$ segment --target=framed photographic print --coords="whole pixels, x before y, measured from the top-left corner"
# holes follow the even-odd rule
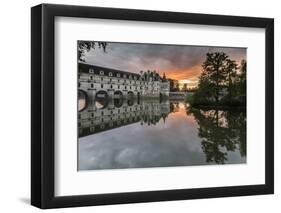
[[[273,194],[274,188],[274,19],[247,17],[106,8],[42,4],[31,8],[32,65],[31,70],[32,93],[31,188],[31,204],[41,208],[52,208],[97,205],[146,202],[250,195]]]

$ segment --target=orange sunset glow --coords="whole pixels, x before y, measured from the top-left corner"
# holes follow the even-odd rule
[[[230,164],[247,164],[247,129],[248,125],[247,120],[248,102],[247,77],[249,64],[256,62],[247,57],[247,47],[219,47],[169,44],[128,43],[101,41],[82,41],[77,42],[78,63],[77,70],[77,89],[78,109],[77,124],[78,146],[77,150],[78,170],[102,170],[168,167],[183,167],[204,165],[208,166]]]
[[[161,76],[165,73],[166,77],[170,79],[178,80],[180,85],[180,90],[182,88],[184,84],[187,84],[187,87],[195,87],[198,85],[198,81],[199,77],[201,74],[202,70],[201,65],[196,65],[192,67],[191,67],[188,69],[184,69],[166,70],[162,70],[158,72],[162,75]]]
[[[142,70],[144,71],[149,70],[158,72],[162,77],[165,72],[166,78],[178,81],[180,90],[184,85],[188,88],[193,88],[198,86],[198,81],[202,71],[202,65],[206,57],[206,53],[214,51],[222,51],[228,54],[231,59],[237,61],[238,65],[242,59],[246,59],[246,48],[209,47],[199,46],[175,45],[146,44],[130,43],[121,43],[107,42],[107,49],[105,53],[102,49],[97,48],[86,53],[85,60],[87,63],[130,72],[138,73]]]

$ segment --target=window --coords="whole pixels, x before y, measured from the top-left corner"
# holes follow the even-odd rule
[[[103,81],[103,78],[101,76],[101,81]]]
[[[120,75],[121,74],[117,73],[117,77],[120,77]],[[118,79],[118,81],[119,81],[119,80]]]
[[[100,75],[104,75],[104,71],[101,70],[100,73]]]
[[[103,88],[103,84],[101,84],[101,88]]]
[[[89,73],[94,73],[94,69],[92,68],[90,68],[89,71]]]
[[[112,72],[109,72],[109,76],[111,77],[112,76]]]
[[[111,90],[113,87],[111,84],[110,86]]]
[[[120,85],[118,85],[118,89],[120,89]]]
[[[90,76],[90,80],[93,80],[93,76]]]
[[[91,88],[95,87],[93,86],[95,85],[91,84]]]

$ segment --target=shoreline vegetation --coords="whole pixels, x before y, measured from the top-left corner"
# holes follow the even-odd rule
[[[197,88],[187,89],[187,84],[185,84],[183,89],[179,89],[179,85],[175,88],[172,86],[174,92],[183,91],[187,92],[187,96],[185,98],[185,102],[188,102],[192,107],[213,108],[246,108],[246,71],[247,63],[245,59],[241,60],[240,63],[230,58],[225,52],[221,51],[222,52],[210,52],[206,53],[206,58],[202,65],[202,71]],[[97,48],[102,49],[104,53],[106,53],[108,44],[107,42],[83,41],[78,41],[78,61],[85,62],[85,54],[91,50]],[[170,86],[175,84],[173,79],[168,79],[170,82]]]
[[[243,59],[239,66],[236,61],[230,59],[226,53],[222,52],[214,52],[212,53],[207,53],[205,62],[202,65],[203,72],[199,78],[199,82],[197,90],[192,93],[188,94],[185,101],[190,103],[191,107],[218,108],[246,108],[246,67],[247,65],[246,60]]]

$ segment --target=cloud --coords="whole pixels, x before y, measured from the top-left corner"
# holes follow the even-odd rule
[[[185,108],[180,107],[178,112],[170,113],[164,122],[162,118],[157,125],[146,125],[141,126],[140,122],[113,129],[99,133],[80,138],[78,144],[78,170],[114,169],[129,168],[169,167],[174,166],[205,165],[212,164],[206,162],[206,157],[202,149],[201,144],[202,138],[198,137],[198,125],[192,116],[187,116]],[[242,163],[246,160],[241,157],[238,149],[234,152],[228,152],[229,161],[226,163]]]
[[[197,46],[175,45],[146,44],[126,43],[118,43],[108,42],[107,50],[105,54],[102,49],[97,48],[88,52],[85,57],[87,63],[118,69],[131,72],[139,73],[140,70],[154,70],[159,71],[162,75],[165,71],[166,76],[179,80],[184,79],[197,79],[201,72],[201,65],[205,58],[206,53],[212,51],[222,51],[227,53],[231,58],[240,62],[241,59],[246,59],[246,49],[244,48],[211,47]]]
[[[198,165],[206,164],[205,160],[205,156],[201,148],[200,138],[197,137],[198,133],[196,124],[192,121],[187,119],[181,115],[184,111],[169,115],[165,123],[161,120],[156,126],[152,125],[149,126],[145,125],[140,127],[140,122],[133,124],[96,134],[84,137],[79,140],[79,153],[78,157],[79,161],[79,170],[130,168],[139,168],[171,166]]]

